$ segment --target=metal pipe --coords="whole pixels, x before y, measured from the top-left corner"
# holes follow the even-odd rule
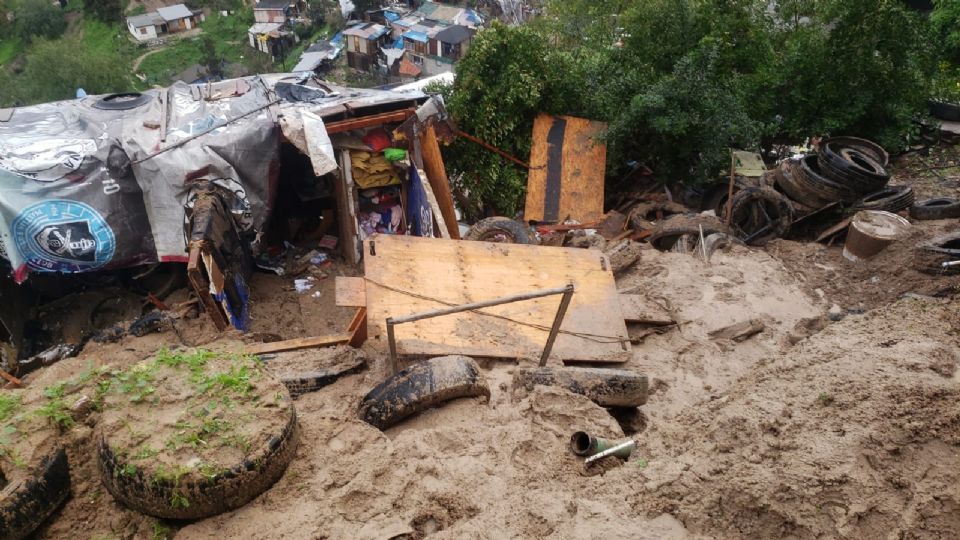
[[[949,267],[956,266],[960,265],[960,260],[956,260],[954,261],[947,261],[942,263],[941,266],[944,267]]]
[[[386,319],[387,333],[390,352],[390,366],[393,374],[397,373],[398,369],[397,348],[394,330],[394,325],[418,321],[425,319],[509,303],[560,294],[565,295],[562,300],[541,359],[541,366],[550,352],[574,289],[574,285],[570,283],[564,287],[548,289],[506,296],[486,301],[465,304],[399,317],[390,317]]]
[[[636,441],[633,440],[629,440],[625,442],[586,458],[584,462],[585,464],[589,464],[595,461],[611,455],[628,458],[632,452],[636,447]]]
[[[570,448],[573,453],[579,456],[591,456],[615,447],[621,444],[621,441],[611,440],[592,436],[587,433],[582,431],[577,431],[571,436],[570,443]],[[630,450],[616,454],[620,457],[626,458],[630,455],[632,448]]]
[[[546,364],[562,323],[571,300],[574,289],[573,284],[568,284],[564,291],[560,304],[541,356],[539,366],[543,368]]]

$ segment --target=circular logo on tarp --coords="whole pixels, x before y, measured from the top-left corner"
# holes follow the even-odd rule
[[[113,232],[99,213],[89,206],[80,202],[64,200],[48,200],[28,207],[14,220],[11,227],[15,245],[21,256],[31,268],[43,271],[78,272],[96,269],[108,263],[114,256],[116,244]]]

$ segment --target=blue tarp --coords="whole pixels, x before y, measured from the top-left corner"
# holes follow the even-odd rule
[[[471,9],[467,9],[466,12],[467,20],[475,24],[482,24],[482,18],[478,13]]]
[[[398,38],[393,42],[389,48],[398,49],[403,49],[404,47],[403,42],[403,38],[401,37],[399,38]]]
[[[342,42],[343,40],[343,35],[342,30],[341,32],[337,32],[333,38],[330,41],[331,44],[338,44]]]
[[[400,19],[401,17],[400,15],[394,12],[390,11],[384,11],[384,16],[387,21],[392,23]]]
[[[410,31],[403,33],[401,37],[424,43],[427,43],[429,40],[426,34],[422,32],[414,31]]]
[[[379,38],[389,32],[389,28],[383,26],[380,30],[374,33],[370,34],[367,38],[369,40],[374,40]]]

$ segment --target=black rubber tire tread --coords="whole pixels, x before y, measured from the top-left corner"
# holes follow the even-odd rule
[[[880,190],[866,196],[853,203],[850,209],[854,211],[869,210],[877,210],[895,213],[908,209],[914,204],[915,196],[913,189],[909,186],[888,186]]]
[[[280,382],[286,387],[290,394],[292,399],[296,399],[306,393],[317,391],[348,375],[359,373],[366,367],[366,361],[359,359],[351,363],[337,367],[308,372],[304,372],[279,377]]]
[[[464,237],[465,240],[480,241],[485,241],[484,236],[490,233],[501,232],[513,240],[508,243],[523,244],[537,244],[536,238],[528,226],[515,220],[506,217],[496,216],[494,217],[486,218],[472,225]]]
[[[704,237],[717,233],[724,233],[734,235],[732,229],[715,217],[697,214],[682,214],[671,216],[657,223],[653,229],[648,241],[655,248],[662,251],[668,251],[680,236],[687,235],[700,235],[700,228],[702,224]]]
[[[121,93],[111,94],[98,99],[91,105],[95,108],[103,110],[131,110],[139,107],[147,103],[152,99],[151,96],[135,92]],[[132,98],[130,99],[120,99],[122,98]]]
[[[60,506],[70,493],[70,479],[68,457],[63,447],[55,446],[40,458],[38,465],[27,479],[11,482],[0,493],[0,540],[20,540],[26,537],[38,527]]]
[[[742,190],[734,195],[731,207],[731,212],[734,218],[731,222],[737,237],[744,241],[763,224],[757,224],[750,215],[752,211],[750,207],[758,201],[773,203],[778,213],[775,224],[772,228],[762,235],[752,239],[748,244],[754,246],[761,246],[774,239],[782,237],[788,230],[794,219],[793,207],[787,198],[772,188],[751,187]],[[750,224],[754,230],[745,230],[741,224],[745,221],[737,220],[737,216],[750,216],[746,222]]]
[[[389,377],[370,391],[362,400],[359,410],[359,418],[379,429],[383,430],[412,415],[450,400],[459,398],[484,396],[489,398],[490,392],[486,381],[474,360],[465,356],[454,355],[434,358],[417,363]]]
[[[238,508],[251,501],[275,483],[283,474],[295,455],[299,440],[299,429],[296,412],[291,403],[289,419],[282,432],[266,440],[258,447],[251,450],[243,461],[224,472],[207,479],[192,471],[180,477],[178,481],[146,478],[143,469],[138,467],[133,475],[118,474],[127,465],[121,456],[117,456],[112,450],[102,432],[98,434],[97,454],[101,481],[109,492],[120,502],[130,508],[151,516],[167,519],[197,519],[207,517]],[[172,497],[176,492],[188,500],[187,507],[171,506]]]
[[[802,159],[794,177],[803,187],[805,191],[815,195],[820,204],[810,206],[821,207],[833,202],[839,201],[845,203],[850,203],[860,198],[863,194],[826,177],[819,168],[818,156],[810,154]]]
[[[829,138],[821,142],[821,145],[828,143],[833,143],[837,145],[854,149],[866,155],[875,161],[885,169],[889,166],[889,154],[883,147],[878,144],[866,139],[856,137],[842,136],[838,136]]]
[[[651,222],[656,220],[656,216],[657,212],[662,212],[664,219],[673,215],[688,213],[690,210],[685,206],[681,204],[673,202],[642,202],[633,207],[628,214],[628,220],[634,229],[639,229],[643,228],[643,221]]]
[[[910,217],[919,220],[936,220],[957,218],[960,217],[960,201],[950,198],[935,198],[918,201],[910,207]]]
[[[828,141],[821,144],[817,158],[822,174],[834,181],[860,194],[867,194],[880,190],[887,184],[890,176],[881,164],[867,154],[855,149],[850,149],[868,168],[848,158],[841,153],[845,148],[838,143]]]
[[[775,187],[789,199],[794,203],[795,210],[799,213],[807,214],[830,203],[821,200],[816,193],[812,192],[804,187],[799,180],[799,162],[795,160],[786,160],[779,165],[778,172],[774,177]]]
[[[555,368],[546,367],[519,369],[513,379],[513,387],[522,387],[530,390],[537,385],[560,387],[577,394],[582,395],[601,406],[608,407],[637,407],[646,403],[648,392],[648,377],[643,374],[621,369],[570,367]]]

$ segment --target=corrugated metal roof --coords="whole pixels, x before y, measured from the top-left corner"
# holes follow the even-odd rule
[[[453,25],[437,33],[436,38],[441,42],[453,44],[458,44],[468,40],[473,35],[468,28],[460,25]]]
[[[425,33],[413,31],[409,31],[404,33],[401,37],[424,43],[428,43],[429,39]]]
[[[130,17],[127,18],[127,22],[135,28],[139,28],[159,25],[165,23],[164,19],[158,14],[153,12],[143,14]]]
[[[257,34],[266,34],[272,32],[278,31],[282,27],[282,23],[256,23],[248,29],[248,33]]]
[[[387,33],[389,29],[382,25],[374,23],[365,23],[353,26],[344,31],[344,35],[351,35],[360,37],[369,40],[377,39]]]
[[[191,11],[183,4],[179,4],[170,6],[157,9],[157,13],[166,21],[170,21],[192,17],[193,15]]]

